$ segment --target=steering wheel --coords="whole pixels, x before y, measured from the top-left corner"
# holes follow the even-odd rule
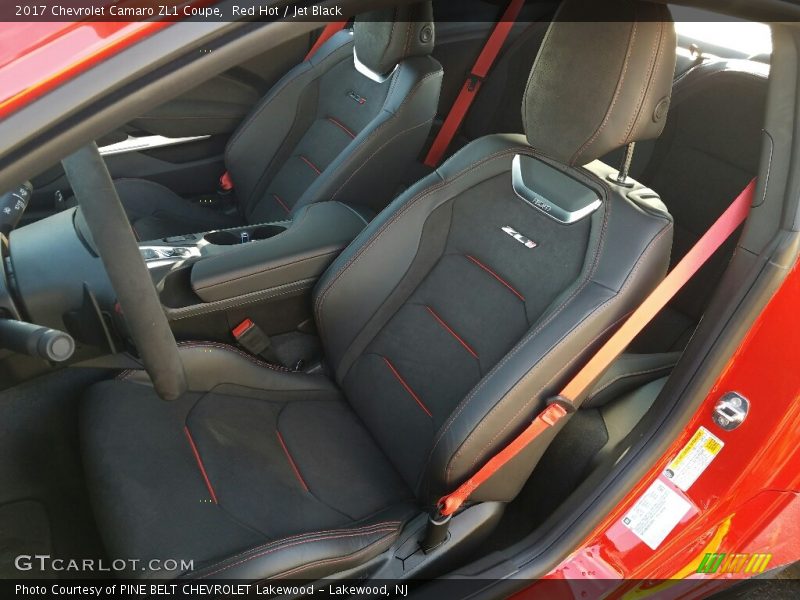
[[[67,177],[100,257],[106,270],[129,329],[130,334],[157,393],[164,400],[178,399],[187,389],[187,380],[176,342],[151,277],[140,253],[138,245],[110,175],[94,142],[61,161]]]

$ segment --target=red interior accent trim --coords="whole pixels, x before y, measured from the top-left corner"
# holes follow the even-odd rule
[[[565,403],[573,403],[578,407],[580,398],[653,318],[685,285],[746,219],[754,198],[756,183],[754,178],[694,246],[574,377],[565,386],[557,398]],[[439,500],[439,510],[444,517],[456,512],[477,488],[539,436],[566,416],[567,411],[561,404],[553,403],[546,407],[520,435],[493,457],[470,478],[452,493]]]
[[[329,116],[326,119],[341,129],[352,138],[356,138],[356,134],[348,128],[342,123],[333,117]]]
[[[384,361],[395,377],[421,408],[430,418],[432,414],[414,391],[402,377],[394,366],[386,357],[382,357]]]
[[[187,426],[184,426],[184,431],[204,481],[214,504],[219,504],[216,494],[208,476],[198,450]]]
[[[300,159],[302,160],[311,168],[318,174],[320,174],[321,170],[312,162],[306,157],[303,155],[299,155]]]
[[[491,275],[501,283],[508,289],[517,296],[520,300],[524,302],[525,298],[517,290],[490,268],[471,255],[465,255],[468,259]]]
[[[272,193],[274,194],[272,194],[274,198],[285,211],[288,214],[292,213],[290,209],[278,194]]]
[[[470,72],[435,139],[424,161],[425,166],[433,168],[439,163],[462,123],[484,80],[500,52],[526,0],[511,0],[500,20],[495,26]]]
[[[305,492],[309,492],[309,489],[298,468],[290,453],[280,432],[281,431],[276,430],[277,437],[291,467],[294,472],[296,477],[302,486]]]
[[[312,47],[307,54],[304,60],[309,60],[325,42],[347,25],[347,21],[343,21],[339,22],[330,22],[323,30]]]
[[[249,329],[255,324],[251,319],[246,319],[235,327],[232,331],[233,336],[238,339],[240,337]]]
[[[450,327],[446,323],[430,306],[426,306],[427,309],[434,318],[438,321],[440,325],[454,337],[473,357],[477,359],[479,358],[476,352]]]

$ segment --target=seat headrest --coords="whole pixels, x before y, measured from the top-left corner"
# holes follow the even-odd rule
[[[631,142],[655,138],[662,134],[670,99],[676,55],[676,36],[670,13],[666,6],[639,0],[610,0],[606,1],[564,0],[548,30],[531,71],[523,98],[522,115],[528,142],[537,150],[554,159],[572,166],[581,166]]]
[[[362,66],[378,76],[386,76],[405,58],[413,56],[427,55],[432,52],[434,45],[433,5],[429,1],[370,11],[357,16],[354,25],[354,43],[357,66]]]

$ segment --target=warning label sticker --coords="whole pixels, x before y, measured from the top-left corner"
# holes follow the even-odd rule
[[[623,524],[653,550],[657,548],[691,508],[691,504],[679,494],[662,481],[656,480],[635,504],[622,520]]]
[[[689,441],[667,467],[664,472],[664,476],[668,479],[677,487],[683,491],[687,491],[711,463],[724,446],[723,442],[704,427],[700,427]]]

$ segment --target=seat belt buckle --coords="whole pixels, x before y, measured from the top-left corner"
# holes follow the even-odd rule
[[[219,178],[218,188],[217,192],[219,196],[228,196],[232,193],[234,188],[234,184],[231,176],[229,171],[225,171]]]
[[[233,335],[239,345],[252,354],[259,356],[263,356],[265,352],[270,356],[271,343],[269,337],[249,318],[243,321],[232,330]]]
[[[431,515],[430,513],[423,537],[420,541],[420,547],[425,554],[429,554],[444,544],[449,538],[449,526],[452,515],[442,515],[441,507],[437,507]]]

